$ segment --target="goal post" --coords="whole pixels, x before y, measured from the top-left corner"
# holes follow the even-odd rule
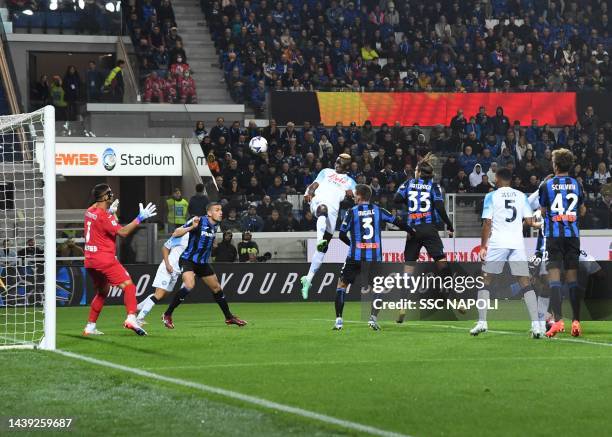
[[[0,117],[0,238],[2,242],[0,248],[0,349],[13,348],[38,348],[52,350],[56,348],[56,185],[55,162],[55,110],[51,105],[33,112]]]

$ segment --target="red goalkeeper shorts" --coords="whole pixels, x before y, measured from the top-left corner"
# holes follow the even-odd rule
[[[96,289],[104,288],[108,285],[115,286],[132,279],[125,268],[121,265],[117,259],[111,261],[105,262],[88,263],[86,270],[89,275],[92,279]]]

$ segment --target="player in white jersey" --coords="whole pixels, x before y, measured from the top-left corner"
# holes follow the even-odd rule
[[[147,314],[151,311],[155,304],[162,300],[168,293],[172,292],[181,274],[181,269],[179,265],[179,260],[181,255],[187,247],[189,239],[189,232],[181,237],[171,237],[163,244],[162,251],[163,260],[159,265],[153,283],[155,291],[142,301],[138,306],[139,313],[136,319],[142,324]],[[162,317],[162,321],[167,328],[167,326]]]
[[[316,227],[317,235],[317,250],[313,257],[308,274],[301,278],[303,299],[307,299],[312,280],[322,263],[335,229],[341,201],[346,197],[352,197],[356,182],[347,175],[351,160],[350,155],[343,153],[337,159],[335,163],[335,169],[324,169],[320,171],[316,179],[306,190],[304,198],[310,205],[311,212],[317,219]]]
[[[529,205],[525,194],[510,187],[512,176],[510,170],[504,168],[497,171],[496,176],[497,190],[487,194],[485,198],[482,216],[484,220],[481,238],[481,257],[484,262],[482,267],[485,289],[478,290],[478,299],[488,301],[490,297],[490,291],[486,288],[490,287],[494,275],[502,274],[505,263],[509,261],[511,274],[517,277],[531,321],[531,333],[533,338],[540,338],[544,333],[539,327],[537,309],[537,296],[530,282],[528,264],[524,246],[523,233],[523,220],[530,226],[539,226],[539,224],[534,225],[532,211]],[[486,318],[488,305],[481,305],[478,310],[479,319],[476,325],[469,333],[475,336],[488,330]]]

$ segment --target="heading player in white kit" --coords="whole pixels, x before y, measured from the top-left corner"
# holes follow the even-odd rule
[[[544,333],[540,328],[538,321],[537,304],[537,297],[529,278],[529,271],[523,236],[523,219],[530,226],[539,226],[539,224],[534,225],[532,210],[529,205],[525,194],[510,187],[512,176],[510,170],[503,168],[497,171],[496,176],[497,190],[489,193],[485,196],[482,218],[484,219],[481,238],[481,258],[484,262],[482,269],[485,287],[489,287],[493,279],[491,275],[497,275],[502,273],[506,262],[510,262],[510,270],[512,275],[517,277],[531,321],[531,332],[533,338],[540,338]],[[475,336],[488,330],[486,319],[487,306],[479,307],[479,319],[476,325],[469,333]],[[489,300],[490,296],[489,290],[483,289],[478,291],[478,299]]]
[[[138,305],[139,314],[136,319],[142,324],[146,316],[158,302],[162,300],[168,293],[172,292],[181,274],[181,269],[179,265],[179,260],[181,255],[187,247],[189,239],[189,232],[181,237],[170,237],[164,244],[162,248],[163,261],[159,265],[153,283],[155,289],[155,293],[151,294]],[[162,316],[162,321],[167,328],[171,329],[175,326],[169,326]]]
[[[344,153],[339,155],[335,163],[335,169],[324,169],[320,171],[315,181],[306,189],[305,200],[310,203],[310,210],[317,219],[316,229],[317,233],[317,250],[313,256],[308,274],[301,278],[303,299],[307,299],[312,280],[322,263],[335,229],[341,201],[346,197],[352,197],[356,182],[347,175],[351,161],[350,155]]]

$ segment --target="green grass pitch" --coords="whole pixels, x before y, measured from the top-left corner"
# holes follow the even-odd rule
[[[567,333],[560,336],[568,341],[528,339],[528,322],[490,322],[491,332],[472,339],[467,332],[472,322],[411,322],[401,325],[383,321],[381,332],[370,331],[364,322],[359,322],[360,308],[358,303],[347,304],[345,331],[332,332],[333,303],[234,304],[231,309],[250,322],[246,328],[226,327],[216,304],[186,304],[175,312],[176,330],[165,330],[159,320],[162,304],[149,315],[148,336],[141,338],[122,328],[124,307],[105,307],[97,326],[107,335],[87,339],[81,336],[88,308],[58,308],[58,349],[178,379],[221,388],[383,430],[412,436],[569,435],[606,435],[612,428],[612,416],[609,412],[612,395],[612,322],[584,322],[584,342],[574,342]],[[229,435],[233,436],[340,435],[363,435],[359,431],[270,409],[198,390],[80,361],[51,352],[6,350],[0,352],[2,379],[0,386],[0,435],[6,430],[6,417],[74,417],[73,435]]]

